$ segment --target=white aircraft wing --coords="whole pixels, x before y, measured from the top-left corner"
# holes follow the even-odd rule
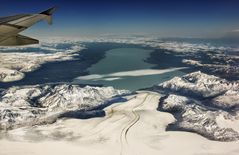
[[[55,8],[51,8],[38,14],[21,14],[19,15],[6,17],[0,18],[0,46],[13,46],[24,45],[35,44],[39,43],[39,41],[35,39],[34,39],[24,36],[17,34],[19,33],[30,27],[36,23],[42,20],[47,20],[48,24],[52,24],[52,13],[54,12]]]

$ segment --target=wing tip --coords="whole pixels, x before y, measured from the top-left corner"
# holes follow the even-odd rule
[[[53,7],[40,13],[41,14],[42,14],[46,15],[51,16],[56,9],[56,7]]]

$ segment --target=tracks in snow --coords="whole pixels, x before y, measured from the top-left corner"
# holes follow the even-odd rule
[[[136,107],[135,105],[131,111],[134,116],[134,117],[121,131],[120,137],[121,149],[120,155],[122,155],[124,152],[123,153],[124,149],[124,145],[128,146],[126,145],[130,144],[128,142],[127,135],[131,127],[132,128],[140,119],[140,115],[136,112],[136,108],[137,108],[143,105],[150,95],[150,93],[145,93],[145,96],[142,102],[139,102],[141,103],[136,105]]]

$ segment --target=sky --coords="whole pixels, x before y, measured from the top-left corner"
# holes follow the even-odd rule
[[[0,16],[4,16],[13,15],[21,13],[37,13],[47,9],[48,7],[56,6],[57,10],[53,16],[53,25],[49,26],[43,22],[39,23],[28,30],[25,33],[38,36],[95,36],[99,35],[124,34],[128,35],[133,34],[149,34],[164,37],[202,37],[219,36],[228,31],[239,29],[239,0],[159,0],[155,1],[151,0],[136,1],[124,0],[88,0],[84,1],[78,0],[1,0],[0,11]]]

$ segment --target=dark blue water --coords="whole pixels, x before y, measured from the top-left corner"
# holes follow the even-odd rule
[[[91,74],[93,65],[103,65],[101,66],[94,66],[94,74],[109,73],[115,71],[120,72],[129,70],[131,61],[127,59],[127,62],[123,55],[128,55],[132,58],[132,63],[136,61],[131,53],[127,53],[120,55],[119,50],[118,51],[119,59],[115,58],[115,60],[106,59],[106,52],[115,51],[114,49],[127,49],[121,53],[127,52],[131,52],[130,48],[134,48],[133,54],[138,48],[142,55],[135,54],[135,59],[144,56],[144,58],[140,58],[143,62],[140,63],[141,67],[136,69],[157,69],[159,70],[164,69],[184,67],[190,67],[179,72],[169,73],[163,75],[156,78],[152,75],[133,77],[126,77],[117,81],[108,81],[107,83],[104,81],[91,81],[87,83],[87,81],[82,81],[78,80],[77,83],[78,84],[91,84],[99,86],[108,85],[116,86],[116,88],[123,88],[127,89],[130,83],[134,85],[130,87],[133,90],[140,89],[149,85],[149,87],[153,84],[157,84],[164,81],[169,79],[175,76],[181,76],[187,73],[194,71],[201,70],[210,73],[210,70],[203,69],[196,67],[189,66],[182,63],[182,59],[194,59],[196,55],[203,63],[211,63],[211,59],[204,53],[197,52],[192,56],[187,56],[177,55],[164,49],[156,49],[148,47],[144,47],[139,45],[124,44],[116,43],[83,43],[86,48],[78,53],[73,60],[52,62],[44,64],[38,69],[32,72],[25,74],[25,78],[19,81],[6,83],[0,83],[0,90],[4,88],[8,88],[12,86],[31,85],[51,83],[70,83],[75,82],[74,80],[75,78]],[[189,39],[171,39],[170,41],[184,42],[193,43],[205,43],[216,44],[220,45],[220,41],[216,40],[210,41],[211,40]],[[38,52],[47,53],[50,52],[46,49],[42,49],[35,47],[25,48],[17,52]],[[59,49],[70,49],[73,44],[68,43],[64,44],[57,44],[53,46],[54,48]],[[114,65],[108,64],[105,62],[106,60],[112,63],[113,60]],[[142,51],[150,52],[145,54]],[[97,68],[101,69],[98,72]],[[47,44],[43,46],[48,47]],[[52,46],[49,45],[50,49]],[[213,51],[207,51],[210,52],[215,52]]]
[[[25,74],[25,78],[19,81],[4,83],[0,82],[0,88],[8,88],[12,86],[31,85],[41,84],[52,83],[69,83],[73,81],[73,79],[79,76],[88,75],[89,73],[87,69],[105,57],[105,51],[107,51],[111,49],[125,47],[136,47],[136,45],[123,44],[113,43],[84,43],[86,49],[80,51],[78,55],[74,57],[74,60],[63,61],[51,62],[44,64],[38,69],[32,72],[26,73]],[[63,46],[65,45],[57,45],[67,49],[69,45]],[[29,50],[29,52],[34,52],[31,50]],[[46,53],[46,50],[42,52]],[[23,50],[21,50],[25,52],[27,51]]]

